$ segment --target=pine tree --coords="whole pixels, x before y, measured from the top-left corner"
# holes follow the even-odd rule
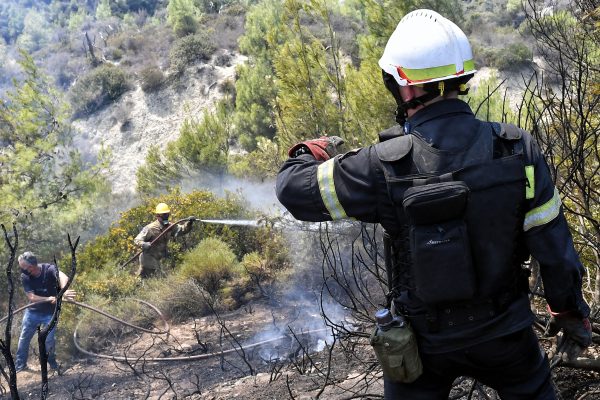
[[[180,36],[184,36],[195,33],[199,27],[199,21],[202,15],[201,11],[195,4],[193,0],[170,0],[167,7],[168,21],[176,35]]]
[[[96,10],[96,19],[99,20],[107,19],[111,17],[112,16],[112,12],[110,7],[109,0],[100,0],[98,3]]]
[[[65,104],[48,83],[46,77],[41,74],[30,56],[22,52],[20,63],[24,76],[24,80],[15,83],[15,88],[7,94],[7,100],[0,100],[0,140],[2,144],[0,151],[0,222],[5,223],[17,222],[24,244],[34,241],[41,243],[51,240],[67,221],[77,217],[91,198],[106,189],[105,181],[99,173],[104,166],[101,154],[99,164],[95,166],[86,164],[72,144],[74,132],[67,119],[68,111]],[[55,221],[58,214],[61,218]]]

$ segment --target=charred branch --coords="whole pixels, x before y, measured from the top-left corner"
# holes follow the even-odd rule
[[[0,368],[0,372],[8,384],[12,400],[20,400],[18,391],[16,371],[13,357],[11,352],[12,328],[12,318],[14,306],[14,285],[12,275],[12,266],[14,265],[18,244],[18,233],[13,223],[13,232],[14,242],[11,241],[4,225],[2,223],[1,227],[4,234],[5,243],[9,250],[10,254],[5,270],[7,278],[8,288],[8,315],[4,334],[4,338],[0,340],[0,352],[2,353],[5,363],[8,368],[8,374],[5,370],[4,367]]]
[[[62,301],[62,297],[72,284],[76,271],[77,262],[76,257],[76,250],[79,243],[79,236],[73,244],[70,235],[67,235],[69,245],[71,252],[71,270],[69,275],[68,273],[68,280],[64,287],[60,288],[60,281],[58,264],[54,258],[54,262],[57,267],[56,271],[57,293],[55,303],[55,308],[51,319],[47,326],[38,330],[38,344],[39,348],[42,382],[41,400],[46,400],[48,393],[48,369],[47,371],[48,353],[46,347],[46,339],[49,333],[53,330],[57,323],[61,311]]]

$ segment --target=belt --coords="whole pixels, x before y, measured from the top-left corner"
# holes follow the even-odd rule
[[[429,307],[426,313],[406,316],[417,331],[426,331],[433,332],[451,329],[455,327],[466,325],[480,321],[491,319],[506,310],[518,297],[518,295],[508,293],[501,295],[494,299],[490,299],[475,303],[459,304],[452,304]]]

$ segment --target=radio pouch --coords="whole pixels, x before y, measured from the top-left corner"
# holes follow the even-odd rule
[[[467,185],[461,181],[451,181],[428,183],[430,180],[415,180],[413,186],[406,190],[403,200],[403,209],[409,221],[410,246],[413,272],[417,296],[427,304],[436,304],[457,302],[470,299],[475,295],[476,283],[465,217],[470,192]]]

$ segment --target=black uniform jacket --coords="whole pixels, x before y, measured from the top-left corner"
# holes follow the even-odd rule
[[[286,161],[278,174],[276,188],[278,198],[296,219],[307,221],[325,221],[352,218],[365,222],[379,223],[389,232],[394,234],[397,221],[394,207],[389,197],[380,159],[374,145],[352,151],[324,162],[317,162],[309,153]],[[584,270],[574,249],[571,235],[562,211],[561,201],[553,182],[547,165],[539,149],[528,133],[524,132],[523,142],[527,149],[526,172],[528,181],[522,239],[527,250],[540,264],[546,299],[554,312],[575,311],[586,317],[589,313],[589,308],[583,299],[581,289]],[[480,130],[481,124],[488,124],[477,119],[467,104],[459,99],[449,99],[434,103],[420,110],[408,120],[408,130],[432,147],[444,151],[459,151],[468,147]],[[419,332],[421,350],[434,353],[449,351],[511,333],[530,325],[533,320],[527,297],[523,296],[499,315],[481,324],[474,324],[451,331],[439,333]]]

